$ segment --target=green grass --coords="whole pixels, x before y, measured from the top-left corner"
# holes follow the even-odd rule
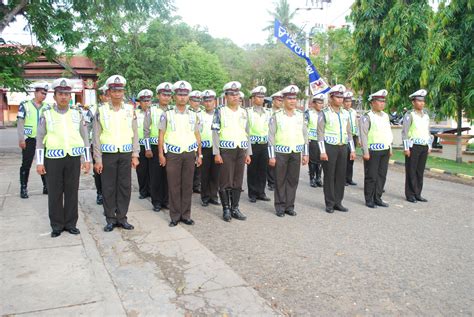
[[[429,154],[426,166],[428,168],[435,168],[447,171],[454,174],[458,174],[458,173],[467,175],[474,176],[474,164],[470,163],[466,163],[464,162],[459,164],[452,160],[436,157]],[[397,150],[395,149],[391,158],[393,160],[404,163],[405,159],[404,154],[402,150]],[[360,147],[357,150],[358,155],[362,155]]]

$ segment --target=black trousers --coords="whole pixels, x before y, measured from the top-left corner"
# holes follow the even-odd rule
[[[185,220],[190,219],[191,213],[191,204],[193,188],[193,178],[195,165],[196,153],[194,152],[184,152],[180,154],[170,153],[166,153],[166,168],[168,177],[169,199],[169,203],[170,217],[172,221],[178,221],[181,219]]]
[[[151,176],[150,169],[150,159],[146,158],[145,153],[145,146],[141,145],[140,146],[139,161],[139,165],[137,166],[136,171],[139,187],[139,192],[142,196],[147,197],[150,193],[150,180]]]
[[[131,153],[103,153],[102,157],[103,169],[102,175],[103,205],[107,223],[117,224],[126,222],[127,218],[126,216],[128,211],[131,195]]]
[[[193,190],[199,191],[201,186],[201,167],[196,167],[196,165],[194,170],[193,177]]]
[[[341,204],[344,196],[347,159],[347,152],[348,150],[347,145],[333,145],[326,143],[325,144],[326,153],[328,157],[328,161],[322,161],[322,163],[324,174],[324,180],[323,187],[326,207],[332,208],[337,205]]]
[[[235,148],[237,149],[220,149],[220,154],[223,160],[223,164],[219,165],[219,179],[218,183],[219,191],[222,191],[228,189],[242,189],[243,177],[245,166],[245,160],[247,149]]]
[[[353,171],[354,161],[356,160],[350,160],[350,148],[348,144],[347,162],[346,171],[346,182],[349,183],[353,181]],[[354,147],[356,146],[357,142],[357,136],[353,136]]]
[[[268,166],[267,169],[267,183],[268,187],[275,187],[275,168],[271,166]]]
[[[79,179],[81,170],[81,161],[80,156],[74,157],[68,155],[64,158],[56,159],[45,158],[44,162],[46,171],[48,195],[48,206],[51,229],[61,231],[65,229],[69,229],[76,228],[78,217],[78,199]]]
[[[149,167],[151,175],[150,180],[150,189],[151,201],[153,205],[167,206],[169,198],[168,197],[168,185],[167,178],[166,167],[160,166],[159,162],[158,147],[157,145],[151,145],[151,149],[153,153],[153,157],[149,160]]]
[[[265,196],[266,177],[269,157],[268,154],[268,144],[267,143],[263,144],[252,144],[252,151],[251,162],[247,168],[247,176],[248,196],[251,198],[255,198]]]
[[[98,194],[102,194],[102,188],[101,175],[96,172],[94,168],[93,170],[93,176],[96,189],[96,193]],[[93,145],[91,145],[91,157],[93,158]],[[93,159],[93,165],[94,164],[96,163],[95,159]]]
[[[205,202],[209,201],[210,199],[217,200],[219,169],[217,165],[214,160],[214,156],[212,152],[212,148],[202,148],[202,153],[203,157],[202,160],[202,164],[200,168],[201,176],[201,200]]]
[[[421,196],[423,186],[423,182],[424,172],[428,155],[428,146],[420,145],[414,145],[410,150],[410,157],[405,156],[405,169],[406,173],[405,186],[405,194],[407,199]]]
[[[382,196],[387,174],[390,155],[390,150],[383,150],[381,151],[369,151],[370,157],[369,161],[364,161],[364,194],[366,203],[376,201],[380,201]]]
[[[274,204],[276,212],[290,211],[294,210],[294,205],[299,178],[301,162],[301,153],[293,153],[287,154],[279,153],[275,153],[276,163],[275,167],[276,183],[274,194],[275,203]]]
[[[25,141],[25,145],[26,143],[25,149],[22,150],[22,163],[20,169],[20,180],[21,184],[26,186],[28,182],[29,176],[30,171],[34,156],[35,156],[36,144],[36,138],[26,138]],[[46,186],[46,178],[45,176],[41,176],[42,180],[44,186]]]

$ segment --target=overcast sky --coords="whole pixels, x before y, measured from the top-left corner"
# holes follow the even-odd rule
[[[262,31],[272,19],[267,10],[273,11],[275,6],[275,0],[239,0],[235,1],[227,0],[175,0],[176,14],[182,17],[183,21],[192,26],[199,25],[207,28],[211,36],[219,38],[229,38],[240,46],[253,43],[265,43],[269,32]],[[301,27],[306,26],[306,31],[316,23],[339,26],[345,23],[345,18],[350,12],[350,7],[355,0],[333,0],[331,5],[324,4],[324,10],[298,10],[294,23]],[[32,40],[28,31],[22,31],[26,25],[25,19],[19,19],[19,21],[8,26],[1,36],[7,41],[13,41],[25,44],[31,44]],[[311,4],[311,0],[289,0],[291,9],[304,8]]]

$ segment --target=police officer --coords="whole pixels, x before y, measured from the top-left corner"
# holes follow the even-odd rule
[[[271,96],[272,100],[272,104],[271,113],[272,115],[282,107],[283,97],[280,90],[272,95]],[[275,169],[274,167],[269,165],[267,168],[267,186],[270,191],[273,191],[275,186]]]
[[[132,105],[124,103],[123,99],[126,82],[125,78],[119,75],[113,75],[106,80],[110,102],[98,108],[93,124],[94,134],[94,156],[96,161],[94,167],[101,176],[103,196],[103,205],[107,223],[103,230],[110,233],[117,225],[127,230],[135,229],[132,225],[127,222],[127,216],[131,194],[131,167],[136,168],[139,163],[138,157],[140,149],[138,141],[137,122],[136,115]]]
[[[415,92],[409,96],[413,106],[413,110],[407,112],[404,117],[403,122],[402,136],[404,148],[406,177],[405,182],[405,194],[407,201],[414,203],[418,201],[427,202],[427,200],[420,195],[423,187],[423,179],[426,162],[428,155],[431,151],[432,141],[432,137],[430,134],[430,118],[428,112],[424,109],[425,103],[426,90],[422,89]]]
[[[58,78],[53,83],[55,105],[43,107],[38,127],[36,144],[37,166],[37,172],[41,175],[46,175],[48,182],[48,204],[50,223],[52,228],[51,237],[58,237],[63,231],[67,231],[71,234],[79,234],[80,232],[76,225],[78,218],[78,198],[79,180],[81,168],[81,154],[85,155],[83,168],[86,173],[90,170],[90,155],[88,131],[80,109],[76,108],[68,108],[71,97],[72,84],[68,78]]]
[[[374,209],[376,206],[387,207],[389,205],[382,200],[382,196],[384,189],[390,156],[392,155],[391,145],[393,140],[389,117],[384,111],[385,105],[385,99],[387,95],[387,90],[380,90],[368,96],[371,103],[371,110],[365,113],[360,120],[360,140],[363,152],[364,166],[364,193],[366,206]]]
[[[213,152],[216,164],[220,165],[219,170],[219,180],[218,185],[221,202],[223,209],[223,217],[224,221],[229,222],[233,218],[240,220],[245,220],[246,216],[239,210],[239,203],[242,187],[244,170],[245,164],[250,164],[252,151],[250,146],[248,117],[247,111],[240,106],[240,92],[241,84],[236,81],[232,81],[224,85],[223,89],[225,94],[226,105],[219,107],[216,111],[214,116],[212,128],[213,132]]]
[[[203,103],[205,108],[201,117],[201,128],[200,135],[201,133],[202,156],[202,164],[200,168],[201,172],[201,204],[205,207],[210,204],[215,205],[219,205],[218,198],[218,178],[219,174],[218,167],[215,162],[212,150],[212,123],[215,111],[216,103],[216,93],[212,90],[206,90],[202,92]]]
[[[189,98],[189,94],[192,89],[190,84],[185,81],[177,81],[172,88],[174,93],[175,107],[164,112],[161,116],[159,128],[159,155],[160,165],[166,167],[168,176],[170,219],[169,227],[175,227],[180,221],[187,225],[193,225],[194,221],[191,218],[191,205],[194,169],[195,165],[199,167],[202,163],[199,120],[197,114],[194,109],[187,105]]]
[[[335,85],[329,91],[329,106],[325,108],[320,112],[318,120],[318,141],[321,153],[320,156],[323,165],[324,177],[323,185],[325,200],[326,212],[333,213],[335,209],[346,213],[349,210],[341,204],[344,196],[348,143],[350,147],[350,158],[352,161],[355,157],[355,149],[351,135],[351,129],[348,112],[342,106],[345,89],[344,85]]]
[[[343,104],[344,108],[349,114],[349,120],[351,127],[351,135],[353,143],[356,148],[358,141],[358,132],[357,113],[352,107],[353,102],[354,100],[352,92],[348,91],[344,93]],[[351,185],[356,186],[358,184],[353,181],[353,166],[355,160],[351,160],[349,156],[350,156],[350,151],[348,151],[347,165],[346,170],[346,186]]]
[[[324,105],[325,95],[323,94],[318,94],[313,96],[312,101],[311,107],[306,111],[306,117],[308,124],[309,153],[309,165],[310,187],[322,187],[323,185],[321,178],[322,174],[322,166],[320,158],[320,152],[317,139],[317,127],[319,115]]]
[[[306,165],[309,159],[308,154],[308,140],[307,127],[303,111],[296,109],[297,99],[298,87],[294,85],[290,85],[282,90],[283,100],[283,109],[275,113],[272,117],[269,126],[269,138],[268,142],[269,164],[275,167],[276,183],[274,194],[276,215],[282,218],[286,214],[293,216],[297,214],[294,209],[295,196],[298,185],[300,170],[300,165]],[[301,160],[301,154],[304,156]]]
[[[36,142],[37,127],[42,107],[48,105],[44,101],[47,95],[49,87],[48,83],[44,82],[39,82],[33,85],[35,90],[33,99],[31,100],[25,101],[20,104],[17,116],[17,131],[19,143],[19,146],[22,150],[22,164],[20,168],[20,198],[29,198],[27,187],[31,165],[35,154]],[[48,194],[45,175],[41,175],[43,186],[43,194]]]
[[[107,86],[103,85],[98,89],[99,95],[99,103],[96,105],[91,105],[85,115],[84,118],[87,124],[89,133],[89,139],[91,146],[90,145],[92,160],[93,164],[95,164],[95,160],[93,157],[93,121],[98,108],[99,107],[109,102],[109,98],[107,94]],[[103,203],[101,176],[93,168],[93,176],[96,189],[96,205],[102,205]]]
[[[189,104],[191,108],[195,111],[198,117],[199,122],[203,121],[202,120],[201,104],[202,100],[202,94],[201,92],[197,90],[193,90],[189,95]],[[194,170],[193,183],[193,192],[195,193],[199,193],[201,192],[200,187],[201,189],[201,167],[196,166]]]
[[[139,164],[136,169],[137,177],[139,185],[139,199],[144,199],[150,196],[150,180],[151,176],[150,169],[150,159],[145,156],[146,149],[145,146],[146,142],[144,136],[143,126],[145,117],[149,111],[153,94],[152,90],[145,89],[138,92],[137,98],[139,102],[139,106],[136,110],[138,135],[140,147],[139,160]]]
[[[150,159],[149,168],[151,174],[150,178],[151,204],[152,202],[154,212],[159,212],[162,208],[164,209],[168,208],[168,185],[165,165],[161,166],[159,162],[158,150],[159,122],[162,114],[170,108],[170,103],[172,96],[172,84],[168,82],[163,82],[158,85],[156,89],[158,104],[150,107],[150,111],[146,114],[143,125],[146,150],[145,156]]]
[[[249,124],[249,129],[252,152],[252,159],[247,168],[247,181],[249,201],[254,203],[258,200],[267,201],[271,200],[265,195],[266,178],[268,162],[268,134],[269,122],[272,115],[270,109],[265,108],[263,107],[266,90],[265,86],[256,86],[251,92],[251,100],[252,106],[247,109]]]

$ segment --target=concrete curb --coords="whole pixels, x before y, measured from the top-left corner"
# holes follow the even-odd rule
[[[452,173],[452,172],[436,168],[425,168],[425,170],[435,173],[441,174],[445,174],[449,175],[454,176],[465,179],[472,180],[474,179],[474,176],[464,174],[460,173]],[[389,164],[404,165],[406,164],[403,162],[393,160],[389,160]]]

